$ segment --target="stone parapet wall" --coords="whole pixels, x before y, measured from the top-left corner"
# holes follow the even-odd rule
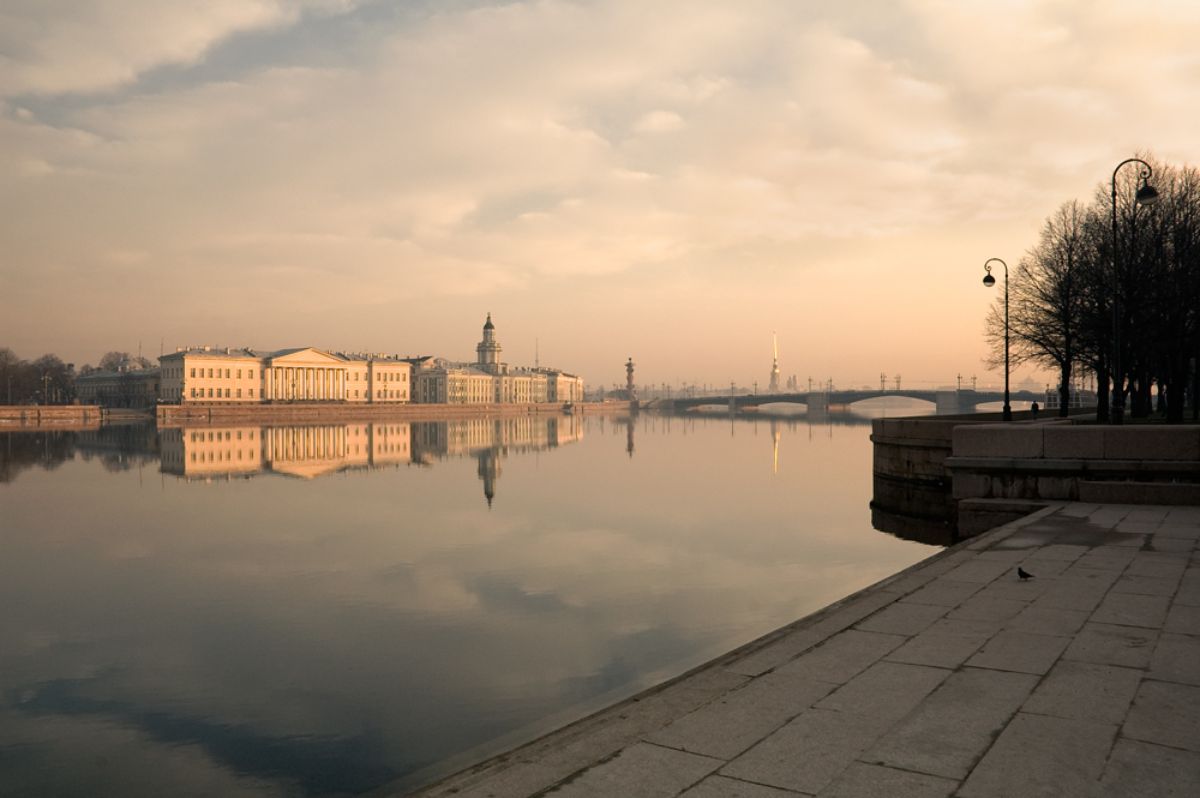
[[[1120,427],[1049,422],[1036,425],[974,425],[955,428],[951,455],[944,460],[955,500],[986,499],[1116,501],[1127,503],[1194,504],[1200,484],[1200,425],[1145,426],[1135,425]]]

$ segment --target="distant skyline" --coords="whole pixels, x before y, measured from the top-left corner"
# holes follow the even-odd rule
[[[16,0],[0,10],[0,343],[26,359],[50,352],[81,365],[112,349],[155,355],[185,345],[283,347],[430,354],[469,361],[489,310],[507,362],[549,364],[579,372],[593,385],[623,383],[625,358],[634,357],[639,383],[768,384],[776,330],[782,377],[877,385],[881,371],[908,384],[953,384],[957,374],[995,384],[1001,376],[984,368],[983,316],[999,291],[981,286],[984,260],[1000,256],[1014,269],[1049,214],[1068,199],[1089,201],[1120,160],[1141,151],[1176,165],[1200,163],[1200,5],[1193,2],[910,0],[892,3],[540,0],[532,2],[297,0],[213,0],[195,9],[154,0]]]

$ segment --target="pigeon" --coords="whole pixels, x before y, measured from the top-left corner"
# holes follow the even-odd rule
[[[1034,575],[1026,571],[1018,565],[1017,574],[1020,580],[1023,581],[1034,577]]]

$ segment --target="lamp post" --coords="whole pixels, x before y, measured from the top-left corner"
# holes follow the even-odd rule
[[[1135,203],[1148,206],[1158,199],[1158,191],[1147,182],[1152,175],[1152,167],[1144,160],[1137,158],[1129,158],[1118,164],[1112,173],[1111,186],[1111,213],[1113,289],[1111,302],[1112,308],[1112,343],[1113,347],[1111,365],[1113,387],[1110,415],[1112,424],[1123,425],[1124,403],[1124,390],[1121,363],[1119,294],[1121,282],[1119,273],[1117,211],[1117,174],[1126,164],[1137,163],[1143,167],[1140,171],[1141,184],[1135,193]]]
[[[984,265],[986,273],[982,283],[987,287],[993,287],[996,281],[991,272],[990,264],[994,261],[1004,265],[1004,317],[1005,335],[1004,400],[1002,416],[1002,420],[1006,422],[1012,421],[1012,413],[1010,401],[1009,378],[1009,340],[1010,336],[1009,317],[1009,306],[1008,275],[1006,262],[999,258],[989,258]]]

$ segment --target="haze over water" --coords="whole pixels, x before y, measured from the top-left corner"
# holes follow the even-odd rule
[[[219,450],[206,436],[231,431],[229,452],[240,448],[231,428],[156,431],[146,427],[111,428],[99,433],[4,433],[4,557],[0,559],[0,782],[22,795],[325,795],[357,793],[392,781],[411,786],[513,745],[693,667],[907,566],[935,550],[870,529],[870,428],[864,423],[641,417],[633,421],[597,417],[511,420],[482,433],[453,423],[389,423],[388,441],[412,444],[408,456],[330,465],[329,451],[308,450],[320,476],[297,479],[300,455],[226,477],[186,471],[167,461]],[[301,438],[313,428],[253,428],[257,436]],[[380,442],[380,425],[346,425],[350,451],[357,432]]]

